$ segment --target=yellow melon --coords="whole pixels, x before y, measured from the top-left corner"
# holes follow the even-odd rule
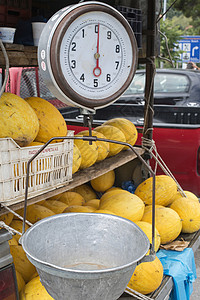
[[[80,139],[76,139],[75,138],[74,143],[78,148],[81,154],[81,160],[80,169],[84,169],[93,165],[96,161],[98,157],[98,148],[96,142],[92,142],[90,145],[88,141],[84,141]],[[80,137],[83,136],[78,134],[74,136]]]
[[[31,263],[28,259],[21,245],[11,245],[10,248],[10,252],[13,258],[15,269],[21,274],[23,278],[26,283],[29,281],[32,274],[36,272],[36,269]]]
[[[72,174],[76,173],[79,170],[81,163],[82,158],[81,155],[79,148],[74,144],[73,147],[73,159],[72,170]]]
[[[142,219],[144,211],[144,204],[142,200],[137,196],[133,194],[129,193],[121,193],[112,196],[107,199],[106,199],[102,204],[100,200],[100,204],[99,209],[107,210],[112,212],[119,216],[126,218],[134,222],[139,221]]]
[[[11,225],[10,223],[10,227],[16,230],[21,233],[22,233],[23,221],[18,219],[19,220],[14,220],[16,219],[12,220]],[[18,242],[20,237],[22,236],[18,234],[14,234],[16,235],[14,236],[17,242]],[[25,222],[25,232],[29,227]]]
[[[81,213],[82,211],[83,213],[94,212],[95,210],[95,208],[90,206],[85,206],[75,205],[71,205],[73,206],[69,206],[62,212],[64,213],[79,212]]]
[[[10,213],[7,213],[3,215],[0,216],[0,221],[3,221],[6,225],[10,225],[11,221],[12,222],[14,215],[13,214],[9,212]]]
[[[136,128],[134,124],[129,120],[124,118],[114,118],[104,122],[103,126],[104,125],[110,125],[116,127],[121,130],[124,134],[126,139],[126,142],[133,146],[136,142],[138,137],[138,133]],[[126,146],[123,148],[127,149],[130,147]]]
[[[100,208],[99,207],[100,201],[99,199],[93,199],[88,201],[84,203],[83,202],[83,206],[90,206],[96,209]]]
[[[65,208],[67,208],[68,205],[60,201],[56,200],[47,200],[43,203],[42,204],[43,206],[51,210],[56,214],[59,214],[63,212]]]
[[[9,245],[18,245],[18,242],[14,236],[11,237],[13,238],[8,241]]]
[[[115,195],[122,194],[120,193],[128,194],[129,196],[130,192],[127,191],[120,188],[116,188],[118,189],[111,189],[107,191],[101,196],[100,201],[101,204],[107,199]]]
[[[164,207],[156,207],[155,210],[155,225],[160,235],[161,240],[161,244],[166,244],[171,242],[177,238],[181,232],[182,228],[182,223],[181,219],[176,211],[170,208]],[[143,216],[141,221],[152,223],[152,214],[151,210],[148,210]]]
[[[40,277],[38,276],[37,276],[27,283],[21,291],[19,296],[19,300],[53,300],[53,299],[48,293],[45,288],[40,281]]]
[[[115,174],[114,170],[111,170],[106,173],[91,180],[90,182],[93,189],[98,192],[104,192],[113,186],[113,185],[115,181]]]
[[[58,201],[60,201],[69,206],[74,205],[82,205],[84,202],[84,198],[79,193],[70,191],[65,191],[67,192],[63,192],[58,199]]]
[[[108,156],[109,152],[109,143],[105,141],[97,141],[99,140],[95,141],[98,148],[98,156],[96,161],[98,162],[99,161],[103,160]],[[96,136],[98,138],[105,139],[106,137],[101,133],[96,131],[92,131],[92,136]],[[89,130],[87,130],[79,132],[79,134],[83,135],[84,136],[89,136]]]
[[[26,216],[28,221],[32,223],[35,223],[40,220],[47,217],[55,215],[55,213],[51,210],[48,208],[41,205],[35,204],[34,204],[27,207],[27,216]]]
[[[121,130],[116,127],[108,125],[102,125],[97,127],[93,130],[102,133],[107,139],[122,142],[126,142],[126,139],[124,134]],[[113,156],[119,153],[124,147],[124,145],[113,143],[109,142],[109,152],[108,157]]]
[[[23,288],[25,286],[25,282],[21,274],[16,270],[15,269],[16,275],[18,290],[19,293]]]
[[[39,131],[35,139],[35,141],[45,143],[52,138],[57,136],[62,137],[67,135],[67,126],[63,116],[62,115],[56,107],[46,100],[38,97],[30,97],[25,99],[28,104],[33,108],[39,120]],[[53,143],[62,141],[60,140],[54,140]]]
[[[96,213],[102,213],[109,214],[116,215],[116,214],[110,211],[103,209],[99,209],[94,212]]]
[[[0,138],[5,138],[9,137],[14,139],[21,147],[25,146],[32,142],[36,137],[38,133],[39,129],[39,122],[36,114],[29,104],[25,100],[18,96],[14,94],[10,93],[3,93],[0,99]]]
[[[166,206],[168,206],[171,202],[174,196],[177,192],[177,187],[176,183],[170,176],[164,175],[157,175],[155,181],[155,204]],[[152,204],[152,185],[153,179],[154,178],[150,177],[140,184],[136,189],[135,194],[141,198],[144,202],[146,206]]]
[[[83,184],[81,185],[76,187],[69,191],[73,191],[79,193],[84,199],[86,203],[89,200],[95,199],[97,196],[95,192],[89,184]]]
[[[148,294],[156,290],[160,285],[162,281],[163,277],[163,268],[162,264],[158,258],[157,255],[155,259],[155,260],[151,262],[144,262],[139,264],[136,268],[128,284],[128,287],[142,294]]]
[[[146,207],[145,205],[144,214],[150,210],[152,213],[152,205],[147,205]],[[155,205],[155,208],[159,207],[163,207],[165,206],[159,205]]]
[[[147,236],[151,244],[152,244],[152,224],[151,224],[147,222],[141,221],[137,221],[139,222],[135,222],[136,225],[140,227],[140,228]],[[155,233],[154,235],[155,239],[154,239],[155,241],[154,250],[157,252],[160,246],[160,240],[161,242],[160,235],[157,229],[155,227]]]
[[[34,278],[38,276],[39,276],[37,270],[35,273],[34,272],[30,278],[30,281]]]
[[[195,201],[185,197],[181,197],[176,200],[171,204],[170,208],[177,212],[180,217],[182,221],[182,232],[185,233],[192,233],[198,231],[200,228],[200,205],[199,203]]]
[[[183,191],[187,198],[191,200],[195,201],[199,203],[199,199],[198,198],[196,195],[189,191]],[[178,191],[177,192],[173,198],[172,201],[173,202],[179,198],[182,198],[183,197],[181,193]]]
[[[25,147],[29,147],[36,146],[40,146],[44,145],[44,143],[35,141],[32,142]]]

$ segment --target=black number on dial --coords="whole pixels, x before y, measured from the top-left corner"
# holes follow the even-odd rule
[[[98,33],[98,25],[95,25],[95,33]]]
[[[120,52],[120,46],[118,45],[116,45],[115,52],[118,53]]]
[[[74,42],[72,42],[72,50],[71,48],[72,51],[76,51],[76,43]]]
[[[119,65],[119,61],[115,61],[116,67],[116,71],[118,69]]]
[[[98,87],[98,79],[94,79],[94,87]]]
[[[71,62],[71,68],[74,69],[76,68],[76,62],[77,61],[73,60]]]
[[[110,82],[111,80],[111,75],[109,74],[107,74],[106,78],[107,82]]]
[[[84,82],[85,80],[85,78],[84,73],[83,73],[80,78],[80,80]]]
[[[82,29],[82,38],[86,37],[85,36],[85,29]]]
[[[111,31],[107,31],[107,39],[111,39]]]

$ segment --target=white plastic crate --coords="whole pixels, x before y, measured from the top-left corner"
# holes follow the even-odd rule
[[[30,164],[29,178],[28,199],[67,184],[72,180],[73,147],[73,139],[66,139],[61,142],[49,144]],[[25,199],[26,173],[27,163],[41,147],[42,146],[20,147],[12,138],[0,138],[0,202],[6,203],[12,201],[17,202]],[[73,136],[74,135],[73,131],[68,131],[68,136]]]

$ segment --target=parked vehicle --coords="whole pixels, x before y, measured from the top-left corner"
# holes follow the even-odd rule
[[[154,104],[153,133],[153,138],[156,144],[158,152],[183,189],[191,191],[200,197],[200,71],[177,69],[157,69],[154,84]],[[132,83],[127,90],[116,102],[109,106],[102,109],[97,110],[94,116],[94,126],[98,125],[109,119],[116,117],[124,117],[132,121],[138,128],[143,126],[144,118],[144,99],[145,77],[145,70],[138,70],[135,75]],[[81,115],[78,108],[68,107],[59,109],[65,118],[67,124],[74,124],[70,128],[78,132],[82,129],[83,115]],[[164,172],[158,167],[158,175]],[[141,143],[139,138],[137,144]]]

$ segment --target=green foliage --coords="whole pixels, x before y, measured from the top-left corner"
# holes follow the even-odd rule
[[[177,60],[178,60],[181,52],[178,48],[177,43],[183,33],[179,26],[174,24],[172,20],[166,19],[165,21],[161,20],[160,23],[160,32],[163,34],[160,34],[160,56],[166,59],[172,59],[175,64]],[[166,41],[165,36],[167,39],[167,44],[166,46]],[[170,50],[170,55],[169,53]]]
[[[177,10],[181,11],[185,16],[190,18],[190,23],[193,27],[193,35],[200,35],[200,1],[198,0],[177,0],[177,1],[174,6]],[[174,1],[172,0],[168,1],[171,3]]]

